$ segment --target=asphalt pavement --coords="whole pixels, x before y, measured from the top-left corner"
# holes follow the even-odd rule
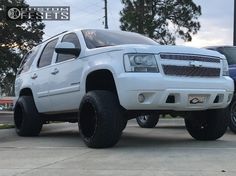
[[[77,124],[65,123],[49,124],[44,126],[42,131],[39,137],[18,137],[13,129],[0,130],[0,176],[68,176],[72,175],[87,176],[102,175],[111,176],[208,176],[236,176],[236,135],[229,131],[219,140],[215,141],[197,141],[191,138],[185,129],[184,124],[182,119],[175,119],[163,120],[162,118],[155,129],[143,129],[139,127],[134,120],[130,121],[119,142],[115,147],[107,149],[91,149],[86,147],[79,135]]]

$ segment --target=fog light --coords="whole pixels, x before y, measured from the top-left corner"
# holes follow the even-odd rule
[[[143,94],[139,94],[138,96],[138,100],[141,104],[142,103],[145,101],[145,96]]]

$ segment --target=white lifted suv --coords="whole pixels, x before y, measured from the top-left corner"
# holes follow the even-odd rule
[[[111,147],[117,143],[128,120],[143,115],[158,114],[181,114],[185,119],[186,127],[191,136],[198,140],[215,140],[219,138],[225,133],[229,117],[227,107],[232,99],[234,88],[234,83],[228,75],[228,65],[224,56],[216,52],[202,49],[172,46],[162,46],[150,39],[135,33],[107,30],[85,29],[61,33],[34,47],[24,58],[19,68],[15,84],[16,101],[14,109],[14,117],[16,132],[21,136],[35,136],[39,134],[43,124],[49,121],[59,121],[78,122],[81,137],[87,146],[95,148]]]

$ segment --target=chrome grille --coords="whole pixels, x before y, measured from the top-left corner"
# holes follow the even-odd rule
[[[163,70],[166,75],[177,76],[201,77],[219,77],[220,75],[220,68],[216,68],[200,67],[194,67],[184,66],[166,65],[162,65]]]
[[[209,62],[216,63],[220,63],[220,59],[216,57],[205,56],[197,55],[191,55],[175,54],[160,54],[160,58],[162,59],[177,60],[183,60],[194,61]]]

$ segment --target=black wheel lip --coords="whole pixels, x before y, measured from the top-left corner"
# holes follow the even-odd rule
[[[83,114],[81,113],[83,105],[86,101],[92,101],[92,103],[95,103],[94,106],[97,111],[96,113],[97,115],[98,120],[97,131],[93,138],[90,137],[86,139],[85,136],[81,135],[82,140],[84,141],[85,145],[91,148],[105,148],[112,147],[119,141],[121,134],[122,134],[120,129],[121,119],[122,113],[121,113],[117,97],[112,92],[103,90],[93,90],[95,91],[90,91],[84,95],[79,108],[79,118],[81,118]],[[107,120],[106,122],[104,121]]]
[[[236,128],[236,100],[232,102],[230,108],[230,118],[231,124],[233,124]]]
[[[22,114],[22,118],[21,125],[20,127],[15,125],[15,129],[17,134],[20,136],[25,136],[23,137],[30,136],[38,136],[41,130],[43,125],[41,117],[40,117],[36,106],[34,100],[32,96],[20,96],[17,101],[15,107],[21,108]],[[14,120],[15,122],[16,114],[16,108],[14,108]],[[28,107],[28,105],[31,105],[31,107]],[[33,122],[32,120],[33,118]],[[37,121],[34,121],[35,120]]]
[[[15,127],[17,134],[19,132],[22,126],[24,119],[24,115],[25,111],[22,103],[21,102],[17,102],[17,103],[14,109],[14,121]],[[20,126],[16,123],[16,111],[15,113],[16,109],[16,108],[20,108],[22,112],[22,118]]]
[[[88,137],[89,136],[84,135],[81,125],[80,120],[80,114],[79,116],[78,123],[80,134],[81,134],[83,139],[84,139],[87,145],[87,142],[93,138],[94,138],[95,135],[97,130],[97,123],[95,124],[95,128],[93,133],[92,135]],[[98,119],[97,115],[98,117],[98,111],[97,109],[91,101],[90,99],[85,99],[83,103],[81,104],[79,110],[80,108],[79,113],[80,113],[82,108],[83,108],[84,105],[88,103],[89,104],[91,105],[94,111],[95,115],[96,123]]]

